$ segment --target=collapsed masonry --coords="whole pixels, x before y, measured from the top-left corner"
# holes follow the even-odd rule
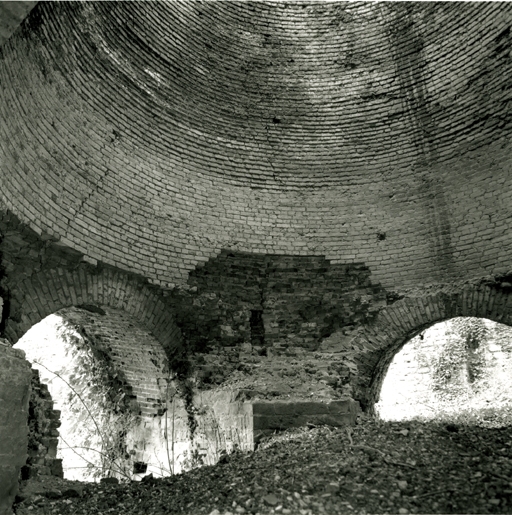
[[[28,443],[27,447],[28,457],[26,463],[21,470],[21,479],[26,480],[51,475],[63,478],[62,460],[57,459],[57,454],[60,420],[60,412],[53,409],[53,402],[47,386],[40,381],[38,370],[32,369],[28,415]]]
[[[236,450],[252,450],[261,437],[291,427],[298,427],[309,424],[342,426],[355,423],[358,412],[357,404],[350,399],[325,402],[290,400],[259,400],[247,401],[243,391],[230,389],[196,392],[193,401],[196,425],[194,437],[190,433],[189,412],[181,399],[173,400],[171,421],[168,412],[152,417],[142,416],[131,430],[126,439],[132,467],[132,478],[139,478],[149,473],[159,475],[178,471],[187,467],[216,462],[224,453]],[[4,343],[0,348],[3,354],[0,360],[0,377],[11,378],[9,388],[2,387],[2,394],[8,398],[9,404],[5,399],[0,437],[7,447],[2,451],[8,467],[4,465],[1,471],[4,491],[0,491],[1,508],[7,513],[17,491],[18,479],[25,480],[50,475],[62,476],[62,460],[56,458],[60,423],[60,412],[54,410],[52,399],[45,384],[41,384],[38,370],[31,371],[22,351],[12,348]],[[172,424],[174,462],[161,466],[169,449],[167,434]]]
[[[216,403],[215,396],[230,395],[220,404],[280,401],[290,412],[314,398],[334,407],[349,396],[371,412],[391,359],[408,339],[438,321],[457,316],[477,316],[512,325],[511,144],[512,6],[504,2],[477,3],[447,2],[366,3],[362,2],[39,2],[23,22],[0,15],[0,31],[7,37],[0,49],[0,160],[0,294],[4,306],[0,334],[12,345],[46,316],[71,308],[105,311],[104,320],[128,320],[149,335],[141,349],[131,349],[133,341],[102,330],[85,332],[123,379],[136,416],[148,424],[132,442],[139,471],[143,471],[145,434],[165,434],[172,373],[183,411],[181,431],[188,434],[197,421],[191,406]],[[24,398],[16,389],[11,408],[23,414]],[[332,413],[314,415],[326,420]]]

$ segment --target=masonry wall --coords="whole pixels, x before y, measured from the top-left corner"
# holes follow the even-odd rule
[[[16,345],[23,349],[49,388],[51,395],[44,384],[34,384],[30,408],[30,426],[29,459],[23,473],[24,478],[62,473],[62,462],[66,479],[90,480],[93,470],[80,470],[92,462],[100,469],[101,463],[97,452],[90,451],[89,447],[100,448],[115,430],[126,429],[128,433],[137,429],[139,423],[162,416],[165,411],[166,380],[169,376],[167,360],[164,350],[155,337],[139,325],[126,312],[106,307],[87,306],[80,308],[66,308],[47,318],[31,330]],[[60,411],[62,415],[61,441],[59,447],[59,459],[55,463],[59,420]],[[109,409],[127,416],[120,422],[116,416],[111,420],[104,411]],[[57,414],[52,411],[52,396],[59,409]],[[131,473],[131,462],[122,464]]]
[[[21,470],[21,479],[25,480],[39,478],[43,476],[50,476],[63,477],[62,459],[57,458],[57,451],[59,443],[60,411],[54,409],[54,404],[47,385],[41,383],[38,370],[32,369],[31,389],[28,413],[28,457],[26,463]]]
[[[86,308],[67,308],[60,310],[37,331],[29,331],[18,345],[28,353],[30,359],[42,363],[51,370],[41,368],[40,372],[46,380],[59,385],[59,391],[68,391],[66,385],[57,378],[54,373],[67,377],[75,372],[72,367],[78,365],[74,360],[74,351],[80,349],[90,352],[99,362],[103,362],[116,377],[115,382],[133,402],[135,411],[143,415],[153,416],[161,410],[162,399],[165,395],[165,378],[169,375],[167,358],[162,347],[150,332],[135,322],[131,316],[120,310],[90,306]]]
[[[143,474],[134,476],[139,478],[150,473],[156,476],[165,476],[201,465],[210,465],[216,463],[224,454],[237,450],[247,451],[254,449],[252,413],[252,405],[244,401],[237,390],[227,389],[220,389],[215,391],[196,392],[194,396],[194,417],[196,425],[192,435],[189,417],[182,398],[172,393],[169,397],[164,414],[160,417],[144,418],[128,437],[128,442],[133,454],[133,460],[144,464],[148,467]]]
[[[91,311],[84,309],[69,309],[61,310],[58,314],[63,318],[65,322],[76,328],[87,346],[91,346],[98,359],[108,361],[116,372],[120,383],[124,384],[126,394],[132,399],[136,412],[141,415],[151,417],[161,413],[165,396],[166,380],[169,374],[167,357],[161,345],[150,332],[133,321],[132,317],[123,311],[105,307]]]
[[[334,265],[321,256],[290,256],[257,254],[223,251],[219,256],[210,260],[190,273],[186,288],[176,289],[168,297],[188,348],[203,352],[219,347],[234,346],[245,342],[261,349],[269,347],[277,348],[300,347],[311,350],[317,349],[323,339],[342,327],[349,328],[369,320],[387,302],[385,290],[378,284],[373,284],[370,275],[370,270],[362,264]]]
[[[23,351],[13,349],[4,341],[0,339],[0,514],[5,515],[10,515],[15,496],[18,490],[18,483],[20,470],[27,460],[27,452],[28,430],[27,424],[31,375],[30,364],[26,361]]]
[[[250,357],[271,349],[286,356],[300,349],[359,353],[360,395],[383,374],[379,368],[413,333],[450,313],[465,314],[463,287],[488,284],[493,293],[474,294],[487,310],[503,313],[492,303],[506,293],[512,272],[509,199],[512,193],[510,92],[512,7],[506,3],[408,3],[403,5],[352,3],[247,3],[41,2],[0,52],[0,158],[1,294],[6,306],[0,330],[13,344],[28,328],[48,314],[73,305],[105,306],[126,311],[155,335],[169,358],[182,365],[196,350],[204,354],[199,374],[228,363],[240,367],[239,353],[250,344]],[[160,384],[139,391],[150,414]],[[339,380],[327,370],[317,370],[326,382]],[[116,342],[109,337],[108,344],[123,356]],[[332,366],[339,358],[322,356]]]
[[[2,131],[1,209],[11,209],[37,232],[83,254],[91,262],[101,261],[143,275],[166,289],[185,284],[191,270],[226,249],[269,254],[317,255],[339,264],[364,263],[383,287],[399,289],[501,272],[509,269],[512,244],[509,233],[511,184],[509,91],[511,6],[506,3],[315,4],[237,3],[195,5],[191,3],[40,3],[3,49],[0,65]]]
[[[263,436],[267,436],[283,430],[308,425],[350,426],[355,424],[360,408],[358,404],[352,400],[338,400],[321,402],[316,399],[307,401],[293,400],[259,400],[247,401],[241,390],[224,388],[215,390],[197,392],[194,397],[195,415],[197,425],[192,439],[183,402],[178,397],[168,404],[166,413],[162,418],[146,419],[130,436],[131,444],[135,452],[134,459],[147,465],[146,473],[157,475],[169,475],[170,470],[175,473],[200,465],[210,465],[215,463],[227,453],[254,450]]]
[[[13,344],[35,324],[59,310],[73,306],[104,306],[122,310],[131,316],[136,323],[150,330],[169,356],[180,350],[182,343],[180,331],[175,322],[173,312],[163,303],[163,292],[154,286],[150,286],[144,277],[104,265],[96,266],[84,260],[84,256],[73,249],[62,245],[57,241],[40,236],[17,218],[12,212],[0,213],[0,289],[4,307],[0,324],[0,331]]]

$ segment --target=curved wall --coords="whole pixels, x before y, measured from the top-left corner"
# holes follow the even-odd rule
[[[39,233],[45,233],[89,257],[140,274],[165,287],[185,283],[189,272],[224,249],[274,254],[323,255],[334,263],[364,262],[384,287],[398,289],[510,271],[512,244],[508,231],[512,215],[509,199],[512,192],[510,90],[512,5],[505,3],[438,3],[376,4],[354,3],[120,2],[40,3],[0,53],[0,152],[0,207],[8,208]]]
[[[10,1],[0,3],[0,46],[6,41],[17,28],[30,11],[37,3],[37,1]]]
[[[117,373],[116,382],[126,388],[124,393],[132,399],[134,412],[149,418],[156,416],[161,414],[165,396],[165,378],[169,376],[167,356],[164,349],[159,341],[129,313],[121,309],[104,308],[95,313],[79,308],[67,308],[56,313],[67,323],[74,327],[83,340],[80,344],[93,348],[110,365],[112,373]]]
[[[501,281],[484,281],[480,283],[468,284],[450,291],[431,293],[426,291],[416,297],[404,298],[381,310],[372,322],[361,328],[347,339],[342,333],[334,334],[329,338],[330,347],[338,352],[356,350],[359,370],[357,378],[360,398],[363,404],[372,410],[374,403],[378,401],[383,380],[394,357],[409,340],[435,324],[456,317],[471,317],[484,318],[512,327],[512,287],[509,277]]]

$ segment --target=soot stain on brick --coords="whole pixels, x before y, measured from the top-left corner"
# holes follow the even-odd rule
[[[380,285],[371,283],[369,269],[363,263],[351,264],[332,264],[322,256],[301,256],[258,254],[224,251],[189,274],[188,289],[171,291],[169,298],[188,348],[193,352],[207,352],[217,346],[234,346],[246,342],[270,347],[274,345],[287,346],[297,346],[312,350],[316,349],[323,339],[343,327],[353,327],[371,319],[378,306],[386,305],[386,292]]]
[[[455,276],[454,252],[451,237],[450,215],[442,186],[433,173],[433,166],[437,162],[436,133],[437,129],[427,101],[428,95],[425,85],[424,71],[426,67],[423,38],[416,27],[411,5],[394,5],[390,7],[394,15],[388,31],[388,35],[403,98],[414,144],[417,154],[415,168],[417,172],[418,192],[426,216],[427,226],[427,234],[438,279]]]
[[[492,279],[488,279],[482,280],[480,284],[484,286],[487,286],[495,290],[500,291],[507,294],[512,293],[512,272],[497,275]]]

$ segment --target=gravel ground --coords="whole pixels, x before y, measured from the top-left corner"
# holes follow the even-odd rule
[[[256,452],[232,454],[221,463],[163,479],[146,478],[143,482],[113,484],[103,483],[75,483],[53,480],[45,484],[26,484],[15,507],[16,514],[193,514],[222,515],[243,513],[252,514],[341,514],[472,513],[512,513],[512,427],[488,428],[413,422],[392,423],[366,420],[352,429],[316,427],[284,432],[261,443]]]

